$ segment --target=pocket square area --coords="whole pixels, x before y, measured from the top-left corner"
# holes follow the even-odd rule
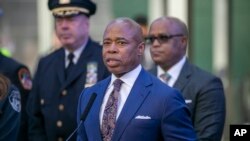
[[[186,99],[185,102],[187,104],[192,103],[192,100],[190,99]]]
[[[151,117],[147,116],[139,115],[134,118],[136,119],[151,119]]]

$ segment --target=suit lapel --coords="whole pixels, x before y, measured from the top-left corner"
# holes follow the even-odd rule
[[[182,69],[178,78],[173,87],[179,89],[181,91],[182,91],[188,82],[189,80],[190,75],[191,77],[192,72],[192,68],[187,59]],[[156,65],[150,70],[148,71],[157,77],[157,65]]]
[[[134,118],[134,116],[147,96],[149,94],[149,90],[147,86],[148,86],[152,83],[148,75],[145,71],[146,70],[142,70],[139,75],[127,99],[121,112],[117,121],[112,140],[113,141],[119,140],[130,121]]]
[[[86,128],[87,135],[91,135],[96,141],[100,141],[102,140],[100,126],[100,117],[99,119],[100,110],[105,93],[108,86],[111,80],[111,77],[109,77],[103,81],[95,92],[97,95],[95,103],[92,108],[93,108],[92,112],[89,113],[89,117],[91,117],[92,118],[87,121],[89,122],[85,122],[86,126],[84,127],[89,127],[91,128]]]
[[[191,75],[192,71],[190,64],[189,63],[187,59],[182,69],[178,78],[173,87],[179,89],[182,93],[182,91],[186,85],[187,84],[188,84],[189,79]]]
[[[55,59],[57,59],[55,63],[55,64],[59,65],[56,67],[57,71],[56,69],[57,74],[60,84],[63,84],[65,79],[65,56],[64,49],[60,49],[58,57]]]

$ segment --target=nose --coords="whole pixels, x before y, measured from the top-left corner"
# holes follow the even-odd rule
[[[67,20],[66,19],[62,19],[59,24],[62,29],[68,29],[69,28],[68,24],[69,25]]]
[[[113,43],[108,47],[108,52],[111,53],[116,53],[117,52],[117,48],[115,42],[111,42]]]
[[[150,46],[155,47],[160,46],[160,43],[157,38],[153,38],[152,43],[152,45]]]

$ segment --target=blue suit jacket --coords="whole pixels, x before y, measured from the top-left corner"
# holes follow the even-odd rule
[[[222,136],[224,126],[225,118],[225,100],[222,82],[220,79],[191,64],[187,60],[184,65],[178,78],[173,87],[179,90],[182,94],[191,112],[191,115],[195,130],[197,134],[197,138],[201,141],[205,141],[209,140],[216,141],[220,141]],[[156,67],[149,71],[156,75],[157,71]]]
[[[112,139],[112,141],[159,141],[163,140],[174,141],[187,141],[196,140],[196,136],[192,125],[190,117],[189,112],[181,95],[179,92],[167,86],[155,77],[142,69],[132,89],[118,118]],[[79,125],[79,119],[88,102],[90,97],[95,92],[97,96],[87,118],[78,131],[78,141],[102,141],[99,118],[100,108],[102,104],[103,98],[106,90],[110,82],[111,76],[92,87],[83,91],[79,99],[77,115]],[[143,119],[137,118],[140,116],[147,116],[151,119]]]

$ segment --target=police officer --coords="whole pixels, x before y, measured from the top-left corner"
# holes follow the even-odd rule
[[[27,108],[28,113],[30,117],[29,137],[31,141],[64,141],[76,127],[76,114],[79,95],[84,88],[92,85],[108,76],[109,72],[104,65],[102,59],[102,49],[100,45],[89,38],[89,17],[95,13],[96,9],[96,4],[89,0],[49,0],[48,3],[49,9],[51,10],[55,20],[55,28],[56,34],[62,45],[62,47],[54,52],[43,58],[39,61],[36,73],[34,78],[32,91],[31,92]],[[75,136],[71,139],[74,140]]]
[[[17,88],[10,84],[10,82],[7,77],[3,76],[5,75],[0,74],[0,141],[15,141],[17,140],[17,136],[19,129],[21,121],[21,101],[20,94]]]
[[[21,128],[18,139],[19,140],[27,141],[28,122],[27,118],[27,114],[25,110],[26,105],[30,90],[31,90],[32,84],[31,76],[30,72],[28,68],[22,64],[21,64],[13,59],[6,57],[0,53],[0,72],[8,78],[10,79],[11,83],[15,85],[20,91],[21,95],[21,106],[23,107],[21,111]]]

